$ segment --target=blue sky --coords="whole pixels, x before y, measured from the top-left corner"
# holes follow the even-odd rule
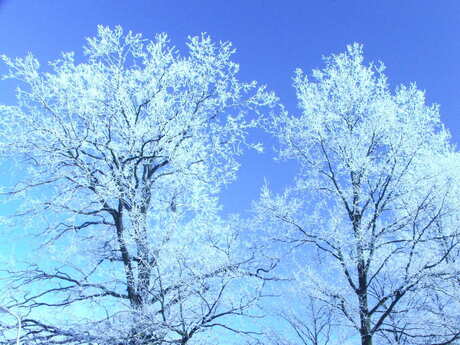
[[[172,0],[81,0],[75,1],[39,0],[0,0],[0,52],[10,56],[21,56],[31,51],[42,61],[48,61],[58,57],[60,51],[80,51],[85,37],[95,35],[96,24],[117,25],[150,37],[159,32],[167,32],[175,45],[182,49],[187,36],[207,32],[215,39],[232,41],[238,51],[234,59],[241,65],[241,79],[250,80],[255,79],[274,90],[291,113],[296,113],[296,102],[292,82],[293,71],[297,66],[308,72],[313,68],[321,67],[321,56],[344,50],[347,43],[363,42],[367,60],[382,60],[386,65],[391,85],[416,81],[419,87],[427,91],[428,102],[440,103],[443,120],[452,133],[455,141],[460,141],[460,102],[458,82],[460,78],[460,2],[456,0],[384,0],[288,0],[284,1],[244,0],[202,0],[198,1]],[[275,144],[267,136],[254,135],[254,140],[263,140],[268,154],[247,153],[243,158],[238,181],[229,186],[222,196],[226,212],[245,211],[256,197],[265,176],[277,190],[289,183],[294,171],[293,164],[273,163],[270,148]],[[12,84],[4,82],[0,85],[0,103],[14,103]]]

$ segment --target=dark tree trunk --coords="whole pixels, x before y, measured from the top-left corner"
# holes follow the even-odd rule
[[[361,345],[372,345],[372,340],[371,323],[368,302],[367,277],[367,272],[365,268],[364,260],[360,258],[358,265],[359,286],[358,293],[359,305],[360,321],[360,325]]]

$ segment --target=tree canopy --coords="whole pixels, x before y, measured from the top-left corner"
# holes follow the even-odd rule
[[[185,53],[171,45],[165,33],[150,40],[118,28],[99,26],[96,37],[88,38],[81,59],[71,52],[43,67],[33,55],[15,59],[1,56],[9,71],[3,78],[18,81],[16,105],[0,105],[0,158],[15,172],[15,185],[3,194],[22,203],[15,216],[26,221],[38,248],[33,261],[6,266],[2,273],[12,294],[2,299],[0,308],[17,315],[21,325],[20,341],[25,344],[114,345],[229,344],[222,332],[238,335],[253,344],[300,345],[354,344],[437,345],[458,344],[460,339],[458,262],[460,239],[460,157],[441,121],[438,106],[426,103],[424,93],[413,84],[390,88],[383,63],[365,63],[361,44],[350,44],[345,52],[324,58],[324,67],[307,76],[298,68],[293,82],[300,108],[290,113],[273,93],[254,82],[239,81],[239,65],[232,61],[234,50],[229,42],[215,42],[207,35],[189,38]],[[251,130],[264,129],[278,142],[276,158],[283,164],[292,159],[297,165],[297,175],[284,192],[276,193],[266,183],[250,215],[228,215],[221,209],[221,189],[236,179],[242,153],[248,149],[262,150],[262,145],[251,138]],[[14,344],[17,338],[12,325],[2,325],[0,344]],[[286,325],[284,331],[273,322]]]

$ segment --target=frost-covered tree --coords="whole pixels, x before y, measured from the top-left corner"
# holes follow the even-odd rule
[[[256,266],[255,253],[241,243],[233,222],[223,220],[219,215],[218,192],[222,185],[234,180],[238,165],[236,159],[246,142],[247,130],[256,123],[246,117],[276,103],[276,98],[254,82],[244,83],[237,80],[238,65],[230,60],[234,51],[229,43],[215,43],[207,36],[193,37],[187,42],[188,54],[181,56],[163,33],[148,41],[140,35],[100,26],[96,37],[87,39],[84,62],[76,63],[73,53],[65,53],[43,72],[34,56],[14,59],[2,56],[10,71],[4,77],[21,81],[17,93],[17,105],[0,107],[0,152],[5,163],[19,179],[14,188],[5,192],[24,201],[19,213],[25,217],[45,257],[45,262],[35,252],[32,265],[18,266],[8,272],[14,299],[7,306],[22,316],[23,344],[93,344],[104,345],[185,344],[196,337],[199,344],[206,344],[205,331],[218,328],[245,333],[230,316],[246,315],[259,296],[266,267]],[[1,344],[9,344],[13,340],[4,339]]]
[[[268,119],[267,127],[280,141],[279,158],[297,160],[299,168],[294,184],[278,196],[265,187],[256,208],[258,222],[272,238],[293,248],[289,258],[292,265],[300,267],[295,276],[311,294],[334,307],[343,318],[343,326],[356,328],[362,345],[387,344],[388,335],[402,336],[411,344],[448,344],[459,338],[458,315],[453,308],[446,309],[446,315],[436,314],[433,302],[439,283],[451,278],[459,271],[455,260],[459,244],[458,172],[460,160],[449,143],[449,135],[440,121],[438,107],[426,105],[424,94],[413,85],[402,86],[393,92],[388,86],[382,64],[363,64],[362,46],[355,44],[348,47],[346,52],[325,58],[325,68],[313,71],[312,80],[298,70],[294,79],[300,110],[300,116],[291,116],[285,112]],[[458,296],[444,294],[444,305],[458,304]]]

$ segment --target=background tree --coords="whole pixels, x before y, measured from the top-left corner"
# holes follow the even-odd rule
[[[417,306],[427,309],[433,303],[426,297],[439,281],[451,277],[459,270],[452,259],[458,251],[458,156],[449,145],[449,135],[440,122],[438,107],[426,105],[424,95],[415,85],[401,86],[393,93],[389,89],[382,64],[364,65],[361,45],[348,46],[346,52],[325,58],[325,69],[313,71],[313,81],[297,70],[294,82],[301,111],[300,116],[291,116],[284,112],[267,120],[267,127],[280,141],[280,158],[297,160],[300,169],[293,185],[280,195],[274,195],[266,186],[256,207],[259,223],[273,239],[293,247],[303,248],[291,262],[300,262],[297,277],[314,296],[335,307],[347,324],[358,331],[363,345],[379,342],[389,331],[388,324],[404,315],[414,315],[413,301],[424,301]],[[432,313],[419,313],[416,318],[411,318],[411,336],[405,339],[411,343],[428,344],[448,344],[459,338],[459,327],[448,328],[437,325]],[[314,264],[312,258],[318,255],[320,264]]]
[[[305,315],[301,320],[298,315],[288,312],[283,312],[281,316],[289,325],[291,329],[295,332],[299,344],[306,345],[329,345],[331,338],[332,318],[332,314],[327,305],[318,303],[315,299],[310,297],[306,306]],[[304,317],[308,314],[308,319]],[[281,345],[282,341],[278,341]]]
[[[157,35],[153,41],[143,39],[140,35],[100,26],[96,37],[89,38],[84,49],[86,61],[76,64],[73,53],[64,53],[62,58],[51,63],[48,72],[40,72],[38,61],[31,55],[17,59],[3,58],[10,71],[5,77],[23,82],[17,92],[17,106],[0,106],[0,154],[11,167],[15,161],[20,180],[8,194],[24,201],[20,214],[32,221],[32,230],[46,256],[45,263],[35,258],[32,265],[12,268],[8,273],[17,294],[7,307],[23,315],[23,342],[29,344],[185,344],[199,335],[199,344],[205,343],[204,331],[218,327],[239,332],[245,331],[232,326],[231,316],[247,314],[249,307],[260,297],[261,275],[268,270],[256,265],[254,252],[240,245],[238,234],[232,223],[221,220],[217,197],[220,187],[234,179],[238,166],[236,159],[244,145],[248,145],[245,141],[247,130],[256,123],[245,119],[247,113],[258,114],[259,109],[274,106],[276,98],[254,83],[242,83],[237,80],[238,65],[229,60],[234,51],[229,43],[214,44],[208,36],[191,37],[187,43],[188,55],[183,56],[169,44],[166,34]]]
[[[311,297],[306,297],[302,304],[300,313],[294,313],[291,309],[295,309],[286,305],[282,307],[284,310],[278,314],[279,316],[287,326],[287,331],[271,331],[267,336],[266,344],[279,345],[328,345],[333,344],[339,341],[339,337],[332,332],[334,327],[333,320],[333,314],[328,305],[320,302]],[[292,333],[292,337],[287,336],[287,333]]]

